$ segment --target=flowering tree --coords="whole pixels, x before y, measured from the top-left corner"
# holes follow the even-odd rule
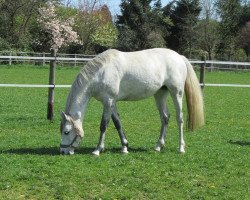
[[[39,10],[40,17],[39,15],[38,21],[42,26],[42,27],[49,36],[49,41],[51,50],[51,56],[55,56],[58,49],[62,47],[64,45],[68,45],[69,43],[76,42],[78,37],[76,32],[72,30],[72,26],[74,25],[74,20],[71,18],[64,20],[60,19],[55,12],[55,7],[52,3],[48,3],[46,7],[41,7]],[[53,120],[54,102],[54,88],[49,88],[48,97],[48,104],[47,119],[52,120]],[[55,73],[56,61],[54,61],[56,60],[50,61],[50,67],[49,84],[54,86],[55,82]]]
[[[74,24],[74,19],[72,18],[65,20],[60,19],[55,12],[55,7],[52,3],[48,3],[46,7],[41,7],[39,10],[39,14],[38,21],[42,26],[46,33],[48,33],[50,37],[49,41],[51,49],[55,50],[56,53],[61,46],[66,45],[67,45],[74,42],[78,42],[78,37],[77,32],[73,31],[72,27]]]

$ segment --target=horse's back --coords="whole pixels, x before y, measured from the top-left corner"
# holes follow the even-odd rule
[[[181,85],[182,86],[185,81],[186,75],[186,68],[185,63],[179,54],[169,49],[158,48],[156,49],[152,49],[134,52],[122,52],[115,50],[108,50],[104,55],[109,57],[103,65],[96,78],[96,82],[99,82],[98,86],[98,90],[106,91],[115,96],[117,100],[139,100],[154,95],[158,90],[164,86],[169,87]]]
[[[186,69],[186,66],[184,61],[181,55],[180,55],[176,52],[172,50],[163,48],[154,48],[156,49],[151,49],[135,52],[124,53],[125,58],[123,67],[127,74],[128,71],[132,73],[141,73],[141,76],[145,76],[149,77],[150,76],[154,78],[157,78],[158,80],[165,81],[174,77],[179,76],[182,74],[185,75]],[[185,80],[185,76],[183,77]]]

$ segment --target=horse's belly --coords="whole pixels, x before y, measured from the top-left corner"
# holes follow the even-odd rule
[[[162,85],[158,82],[145,82],[135,81],[137,82],[132,81],[130,82],[125,83],[127,84],[121,84],[120,87],[117,100],[139,100],[144,99],[148,97],[152,96],[160,89]]]

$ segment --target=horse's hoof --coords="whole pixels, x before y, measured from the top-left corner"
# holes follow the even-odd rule
[[[73,150],[69,151],[69,155],[74,155],[74,150],[72,151]]]
[[[184,154],[185,152],[185,150],[184,149],[180,149],[179,152],[180,154]]]
[[[160,152],[161,151],[161,147],[157,146],[156,148],[155,146],[155,151]]]
[[[100,151],[98,150],[96,150],[92,152],[93,155],[98,156],[100,155]]]
[[[121,151],[122,153],[127,154],[129,153],[127,149],[127,147],[123,147]]]

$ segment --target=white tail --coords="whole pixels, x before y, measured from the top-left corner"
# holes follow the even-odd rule
[[[190,63],[187,59],[188,58],[183,57],[187,67],[187,76],[185,84],[185,89],[186,99],[187,103],[188,117],[187,121],[188,129],[192,131],[199,127],[200,127],[205,124],[204,113],[204,109],[203,96],[202,94],[200,85],[196,75],[191,64]]]

